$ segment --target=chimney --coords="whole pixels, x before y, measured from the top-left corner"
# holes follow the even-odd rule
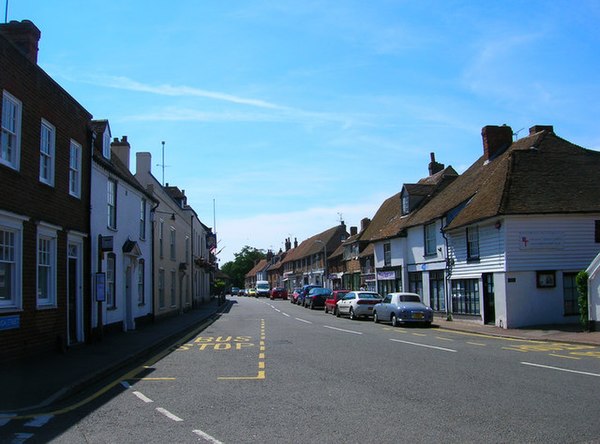
[[[358,230],[356,226],[351,226],[350,229],[350,236],[354,236],[357,235],[358,231]]]
[[[40,30],[29,20],[24,20],[20,22],[14,21],[0,25],[0,34],[4,35],[9,40],[32,62],[37,65],[38,45],[41,34]]]
[[[443,170],[445,166],[443,164],[436,162],[435,158],[435,154],[433,152],[431,153],[430,154],[430,158],[431,160],[428,166],[429,174],[431,176]]]
[[[297,248],[298,246],[298,242],[296,237],[294,240],[294,248]]]
[[[136,174],[140,174],[151,173],[151,169],[152,159],[151,153],[147,152],[137,152],[136,155]]]
[[[535,125],[529,128],[529,135],[532,135],[538,132],[545,131],[547,131],[551,133],[554,133],[553,126],[551,125]]]
[[[363,218],[361,221],[361,232],[364,232],[370,224],[371,220],[370,218]]]
[[[111,144],[111,149],[112,151],[126,167],[129,171],[130,162],[129,157],[130,159],[130,145],[127,140],[127,136],[123,136],[120,142],[118,138],[115,138]]]
[[[512,144],[513,138],[513,132],[510,126],[505,125],[499,126],[488,125],[482,128],[482,134],[484,153],[484,157],[487,162],[503,152]]]

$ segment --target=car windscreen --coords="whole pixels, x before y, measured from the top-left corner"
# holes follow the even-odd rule
[[[379,294],[375,293],[359,293],[358,295],[360,299],[381,299],[381,297]]]
[[[415,295],[400,295],[399,300],[402,302],[421,302],[419,296]]]

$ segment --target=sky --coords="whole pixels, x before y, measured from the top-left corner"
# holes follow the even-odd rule
[[[486,125],[510,125],[518,138],[525,136],[532,125],[553,125],[557,135],[586,148],[600,151],[600,0],[505,1],[297,0],[180,0],[169,2],[150,0],[3,0],[7,20],[31,20],[41,31],[38,64],[97,119],[109,119],[113,137],[128,136],[135,171],[135,152],[151,152],[155,178],[182,189],[202,221],[217,231],[220,266],[234,259],[244,246],[279,251],[288,237],[299,242],[343,222],[358,227],[364,217],[372,218],[383,201],[401,190],[403,183],[414,183],[426,176],[432,151],[437,161],[462,172],[482,154],[481,128]]]

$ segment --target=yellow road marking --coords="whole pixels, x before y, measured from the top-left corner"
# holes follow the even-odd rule
[[[580,360],[581,358],[571,356],[561,355],[550,353],[549,355],[551,356],[563,358],[569,359]]]
[[[265,353],[266,348],[265,343],[266,336],[265,329],[265,322],[262,318],[260,329],[260,340],[259,344],[260,352],[258,358],[258,371],[257,376],[220,376],[216,378],[219,380],[264,380],[266,377],[265,366],[266,368],[265,359]]]

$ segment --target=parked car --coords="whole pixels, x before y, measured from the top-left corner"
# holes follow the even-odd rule
[[[304,299],[303,307],[307,307],[312,310],[318,307],[324,307],[326,299],[330,297],[332,293],[331,289],[317,287],[310,290]]]
[[[247,295],[251,297],[258,297],[257,292],[255,288],[251,288],[249,289],[248,290]]]
[[[271,291],[270,295],[270,299],[273,300],[277,298],[281,298],[282,299],[287,300],[288,296],[288,294],[287,289],[286,289],[282,287],[274,287]]]
[[[321,288],[321,286],[319,285],[304,285],[301,289],[300,294],[297,300],[297,304],[300,305],[304,305],[304,300],[308,293],[312,288]]]
[[[302,290],[300,289],[302,288],[295,288],[291,294],[290,297],[290,301],[292,304],[296,304],[298,303],[298,299]]]
[[[347,315],[354,321],[360,317],[372,317],[373,307],[382,300],[381,296],[377,293],[368,291],[353,291],[348,293],[336,303],[336,316]]]
[[[240,289],[237,287],[232,287],[231,290],[231,295],[234,296],[238,296],[239,294]]]
[[[401,293],[391,293],[385,296],[382,302],[375,305],[373,309],[373,318],[374,322],[384,321],[389,322],[395,327],[401,323],[422,323],[430,327],[433,320],[433,310],[429,307],[421,302],[420,296],[415,293]]]
[[[330,313],[335,314],[336,310],[336,305],[337,301],[347,294],[351,290],[334,290],[330,296],[326,299],[324,309],[325,307],[325,313]]]
[[[238,293],[239,296],[245,296],[246,294],[246,290],[242,288],[241,288]]]

